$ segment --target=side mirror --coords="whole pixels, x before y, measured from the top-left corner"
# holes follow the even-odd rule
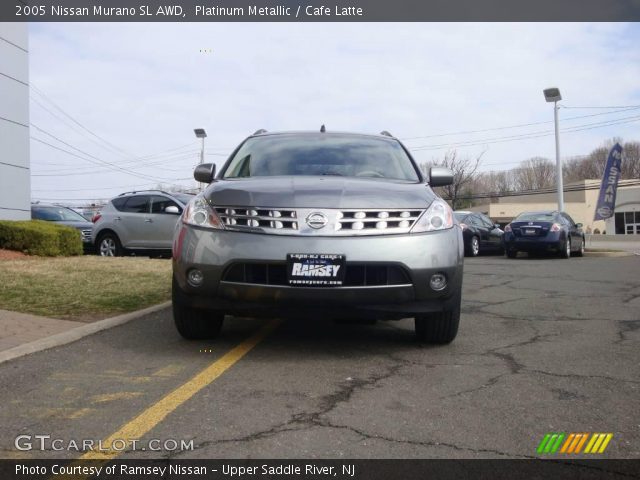
[[[174,205],[170,205],[165,208],[164,212],[170,214],[180,214],[180,211],[178,207]]]
[[[433,187],[438,186],[444,186],[449,185],[453,183],[453,173],[450,169],[443,167],[431,167],[429,174],[429,185]]]
[[[199,182],[208,184],[214,181],[216,170],[215,164],[211,163],[205,163],[197,166],[194,171],[194,176],[195,180]]]

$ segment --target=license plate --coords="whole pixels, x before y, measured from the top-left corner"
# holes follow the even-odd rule
[[[298,254],[287,254],[287,270],[288,282],[290,286],[310,286],[314,287],[333,286],[340,286],[343,284],[345,267],[345,256],[341,254]]]
[[[536,234],[536,230],[534,229],[525,229],[524,232],[525,235],[534,235]]]

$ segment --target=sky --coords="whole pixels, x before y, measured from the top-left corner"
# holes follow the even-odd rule
[[[234,148],[255,130],[317,130],[325,123],[327,130],[377,133],[386,129],[404,142],[419,163],[437,160],[452,150],[472,158],[482,154],[482,171],[507,170],[528,158],[539,156],[555,159],[552,104],[546,103],[541,90],[558,86],[564,99],[560,102],[561,157],[583,156],[613,137],[640,141],[640,24],[524,23],[197,23],[64,23],[32,23],[29,27],[32,199],[78,205],[112,197],[125,191],[174,185],[196,187],[192,172],[199,159],[201,145],[192,129],[206,128],[205,161],[221,166]]]

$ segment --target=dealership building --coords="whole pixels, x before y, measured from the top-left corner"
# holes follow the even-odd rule
[[[30,164],[29,141],[29,86],[28,63],[28,23],[10,23],[0,22],[0,219],[18,220],[30,218]]]
[[[613,234],[640,234],[640,187],[638,180],[620,180],[618,188],[614,216],[604,221],[593,221],[598,198],[601,180],[584,180],[566,184],[564,195],[565,211],[578,223],[582,223],[586,232]],[[519,213],[527,211],[550,210],[557,210],[557,196],[555,192],[548,193],[502,196],[498,196],[487,199],[486,203],[467,209],[484,213],[496,222],[502,224],[510,223]]]

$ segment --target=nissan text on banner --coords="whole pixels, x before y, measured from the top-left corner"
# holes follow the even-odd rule
[[[604,220],[610,218],[614,212],[618,182],[621,174],[622,147],[617,142],[610,151],[605,167],[597,203],[596,207],[594,220]]]

